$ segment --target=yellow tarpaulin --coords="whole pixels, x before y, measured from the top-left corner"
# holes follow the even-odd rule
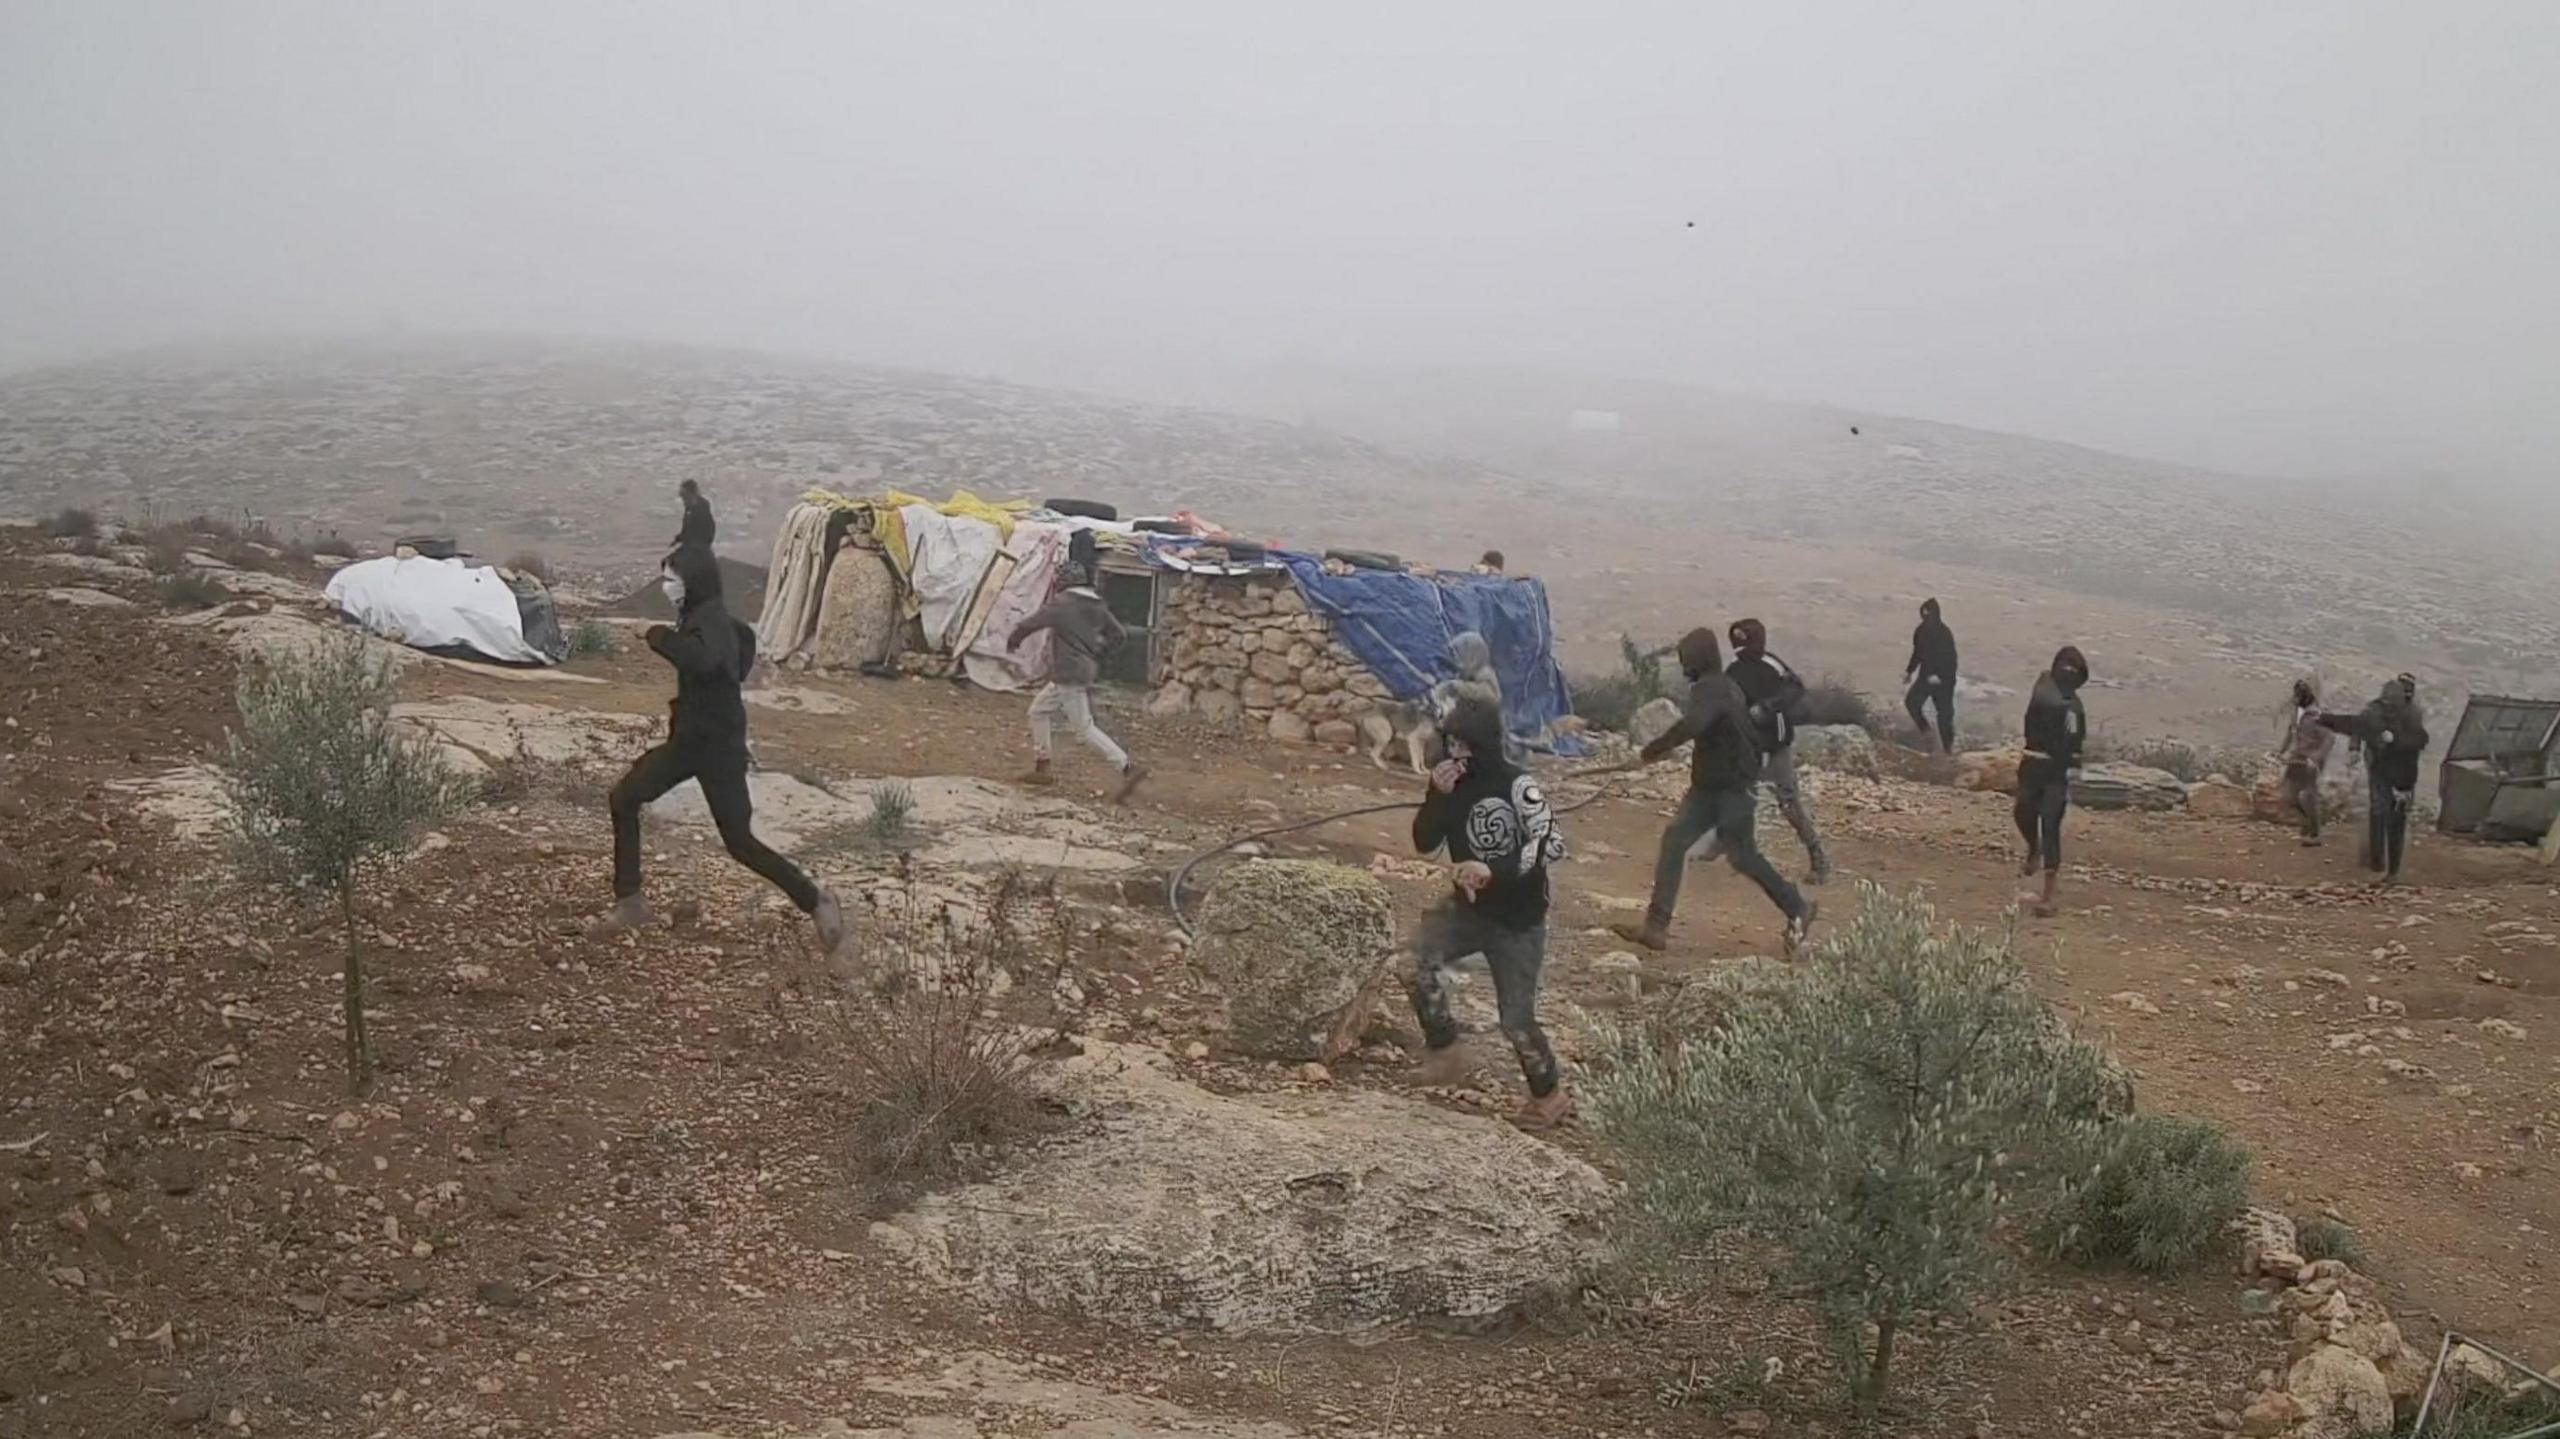
[[[949,499],[941,501],[894,489],[872,499],[857,499],[820,487],[804,491],[803,502],[840,509],[871,509],[873,530],[904,588],[908,613],[916,613],[912,579],[912,554],[902,511],[908,505],[925,505],[947,516],[975,518],[997,526],[1000,543],[1010,543],[1018,515],[1034,507],[1030,500],[989,501],[966,489],[955,492]]]

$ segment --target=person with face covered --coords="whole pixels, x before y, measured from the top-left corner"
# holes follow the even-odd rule
[[[2338,735],[2322,722],[2316,687],[2308,679],[2295,681],[2293,688],[2293,711],[2281,752],[2285,801],[2302,816],[2302,843],[2308,847],[2322,844],[2321,781]]]
[[[1619,937],[1652,951],[1665,950],[1689,851],[1711,835],[1733,870],[1752,880],[1786,917],[1784,944],[1791,954],[1801,946],[1818,908],[1777,872],[1757,846],[1754,831],[1762,759],[1744,692],[1725,671],[1715,632],[1703,628],[1691,631],[1678,642],[1677,654],[1690,685],[1680,720],[1641,750],[1638,763],[1652,763],[1685,744],[1692,746],[1691,785],[1661,840],[1651,898],[1642,925],[1613,925]]]
[[[1445,850],[1452,863],[1450,892],[1423,917],[1413,949],[1415,964],[1408,981],[1411,1002],[1429,1051],[1423,1072],[1426,1079],[1446,1083],[1456,1078],[1458,1028],[1448,1008],[1447,975],[1461,960],[1482,953],[1493,978],[1500,1026],[1518,1058],[1531,1097],[1518,1118],[1525,1125],[1544,1128],[1568,1117],[1572,1104],[1561,1086],[1557,1063],[1536,1015],[1550,895],[1547,867],[1564,857],[1564,842],[1539,781],[1504,757],[1504,721],[1498,705],[1472,693],[1457,700],[1441,723],[1448,756],[1435,766],[1411,834],[1418,854]]]
[[[2413,676],[2403,673],[2385,685],[2376,699],[2354,715],[2324,714],[2319,723],[2356,741],[2366,762],[2369,792],[2366,864],[2385,885],[2397,882],[2405,858],[2408,824],[2420,771],[2420,759],[2430,740]]]
[[[2026,844],[2025,874],[2032,878],[2041,868],[2042,886],[2032,911],[2041,918],[2058,913],[2058,884],[2063,851],[2062,832],[2072,778],[2078,770],[2088,730],[2086,712],[2078,693],[2090,677],[2088,661],[2076,647],[2064,646],[2033,688],[2024,721],[2025,753],[2021,759],[2013,818]]]
[[[1728,636],[1734,647],[1734,657],[1725,672],[1742,691],[1763,758],[1762,776],[1807,853],[1809,868],[1807,883],[1818,885],[1828,882],[1832,869],[1797,773],[1792,746],[1805,710],[1806,686],[1791,668],[1767,649],[1766,625],[1756,619],[1741,619],[1728,628]],[[1720,850],[1711,839],[1699,858],[1713,860]]]
[[[1954,704],[1958,673],[1958,654],[1955,636],[1943,620],[1938,600],[1930,597],[1920,607],[1921,621],[1914,631],[1911,654],[1906,666],[1906,708],[1926,748],[1931,727],[1925,708],[1934,704],[1936,715],[1936,732],[1943,751],[1952,756],[1955,749]]]
[[[838,903],[797,867],[753,835],[745,709],[740,688],[755,663],[755,632],[729,614],[722,599],[718,566],[708,549],[685,545],[669,556],[662,570],[662,586],[680,616],[674,625],[653,625],[645,634],[647,645],[676,670],[676,688],[667,740],[641,755],[611,790],[608,803],[613,827],[615,904],[606,922],[608,929],[634,929],[648,924],[651,910],[641,892],[640,817],[644,806],[690,779],[697,782],[729,856],[781,889],[814,922],[822,950],[832,955],[845,936]]]

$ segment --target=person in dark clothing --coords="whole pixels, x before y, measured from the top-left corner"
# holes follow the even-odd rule
[[[1007,649],[1018,649],[1027,638],[1045,631],[1051,635],[1049,680],[1035,696],[1028,712],[1035,764],[1022,782],[1042,786],[1053,784],[1051,733],[1059,718],[1118,771],[1122,780],[1112,799],[1124,803],[1149,772],[1129,756],[1093,719],[1091,697],[1104,658],[1125,640],[1127,632],[1092,585],[1091,575],[1079,570],[1066,573],[1067,587],[1052,601],[1024,619],[1008,636]]]
[[[1564,856],[1564,842],[1538,780],[1504,758],[1504,725],[1499,705],[1473,695],[1459,699],[1441,725],[1449,756],[1436,766],[1411,831],[1418,854],[1445,849],[1452,863],[1450,893],[1423,917],[1415,942],[1409,994],[1429,1051],[1424,1075],[1446,1082],[1456,1077],[1458,1028],[1450,1013],[1445,976],[1457,963],[1477,953],[1485,956],[1495,989],[1500,1026],[1518,1058],[1531,1097],[1519,1116],[1523,1124],[1542,1127],[1562,1121],[1572,1111],[1549,1043],[1535,1016],[1550,897],[1547,867]]]
[[[1790,953],[1800,947],[1818,908],[1774,869],[1755,843],[1756,793],[1762,764],[1744,692],[1724,670],[1718,641],[1712,630],[1694,629],[1676,647],[1683,671],[1691,683],[1680,721],[1642,749],[1637,762],[1652,763],[1685,744],[1692,745],[1691,786],[1661,840],[1651,898],[1642,924],[1612,926],[1620,937],[1651,951],[1666,948],[1688,853],[1699,841],[1713,835],[1732,868],[1757,884],[1788,919],[1783,939]]]
[[[680,482],[679,491],[683,508],[683,517],[672,549],[698,548],[706,552],[711,551],[716,533],[716,521],[695,480],[689,478]]]
[[[2322,723],[2316,687],[2308,679],[2296,681],[2293,687],[2293,711],[2280,752],[2285,800],[2303,817],[2302,843],[2316,848],[2322,841],[2322,779],[2338,735]]]
[[[1921,621],[1914,631],[1911,655],[1906,666],[1906,708],[1925,748],[1931,730],[1925,706],[1935,705],[1936,731],[1942,749],[1951,756],[1955,749],[1955,725],[1954,706],[1958,672],[1958,650],[1952,630],[1943,622],[1939,601],[1930,597],[1920,606]]]
[[[2366,863],[2386,886],[2397,881],[2405,858],[2408,822],[2420,773],[2420,759],[2430,740],[2414,677],[2404,673],[2385,685],[2376,699],[2355,715],[2323,714],[2319,723],[2356,741],[2366,763],[2369,795]]]
[[[1817,885],[1827,882],[1832,869],[1797,773],[1792,746],[1805,712],[1806,686],[1789,665],[1767,650],[1766,625],[1756,619],[1743,619],[1728,628],[1735,655],[1725,672],[1743,692],[1763,759],[1762,776],[1807,853],[1810,870],[1806,883]],[[1713,842],[1701,858],[1716,857]]]
[[[2086,712],[2078,693],[2089,677],[2088,661],[2075,646],[2059,649],[2049,669],[2035,682],[2024,720],[2025,753],[2020,762],[2013,818],[2027,846],[2024,873],[2032,878],[2041,867],[2042,887],[2032,911],[2041,918],[2058,913],[2058,887],[2062,853],[2062,825],[2068,807],[2070,782],[2079,767],[2087,733]]]
[[[644,806],[690,779],[697,781],[729,855],[785,892],[815,924],[822,949],[832,955],[845,937],[838,902],[789,861],[753,836],[745,708],[740,688],[754,664],[754,630],[731,616],[722,601],[718,567],[709,550],[686,545],[668,557],[661,580],[680,617],[676,625],[654,625],[645,634],[647,644],[675,669],[677,687],[667,740],[642,754],[610,791],[609,806],[615,842],[614,887],[617,900],[607,921],[608,928],[633,929],[648,924],[651,912],[641,892],[640,818]]]

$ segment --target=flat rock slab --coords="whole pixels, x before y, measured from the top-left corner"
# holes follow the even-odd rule
[[[149,570],[102,556],[83,555],[68,553],[51,553],[36,557],[35,563],[48,567],[69,570],[99,578],[148,581],[154,578]]]
[[[1013,788],[967,777],[931,776],[905,781],[916,805],[909,821],[915,836],[901,848],[921,861],[967,868],[1024,868],[1113,873],[1137,866],[1143,839],[1090,819],[1072,802],[1049,797],[1032,798]],[[863,834],[872,813],[875,792],[900,780],[853,779],[824,787],[781,773],[759,769],[748,776],[756,830],[768,843],[785,850],[822,837]],[[651,804],[649,813],[676,823],[708,827],[712,820],[698,784],[690,780]]]
[[[35,594],[52,601],[78,607],[116,609],[130,609],[138,607],[133,600],[103,590],[79,586],[67,586],[20,592]]]
[[[1151,1332],[1205,1329],[1239,1333],[1347,1333],[1418,1319],[1482,1320],[1506,1312],[1542,1286],[1565,1281],[1589,1255],[1613,1190],[1591,1167],[1498,1121],[1453,1114],[1412,1100],[1345,1087],[1228,1097],[1189,1083],[1156,1051],[1085,1040],[1086,1054],[1063,1062],[1048,1079],[1060,1099],[1089,1116],[1079,1131],[1037,1146],[998,1179],[927,1199],[871,1233],[928,1278],[999,1308],[1018,1304]]]
[[[1115,1392],[1070,1380],[1051,1377],[988,1353],[962,1353],[926,1375],[866,1379],[861,1387],[873,1395],[904,1401],[924,1410],[883,1427],[855,1428],[837,1419],[807,1432],[800,1439],[987,1439],[991,1432],[1009,1439],[1304,1439],[1304,1431],[1277,1422],[1222,1419],[1205,1415],[1169,1401]],[[660,1439],[730,1439],[714,1431],[689,1431]],[[1001,1423],[983,1417],[992,1408],[1006,1412]]]

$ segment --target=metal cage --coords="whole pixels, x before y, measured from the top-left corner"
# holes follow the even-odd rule
[[[2560,815],[2560,760],[2555,760],[2555,742],[2560,742],[2560,701],[2475,695],[2469,702],[2441,764],[2439,829],[2447,833],[2492,839],[2535,840],[2542,838]]]

